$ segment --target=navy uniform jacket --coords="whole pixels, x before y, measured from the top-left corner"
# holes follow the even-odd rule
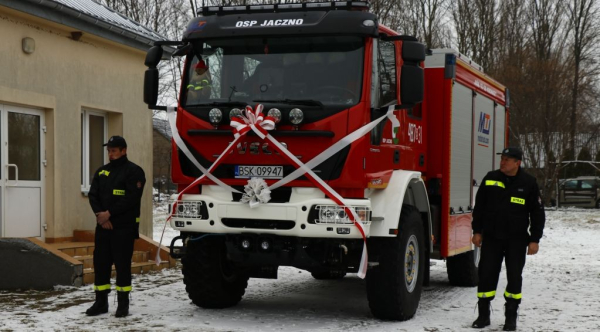
[[[500,239],[513,239],[539,243],[542,236],[545,223],[545,214],[538,187],[535,178],[519,168],[516,176],[512,177],[507,176],[499,170],[489,172],[483,179],[477,193],[472,223],[473,232]]]
[[[141,167],[129,161],[125,154],[121,158],[114,160],[98,169],[95,173],[88,196],[90,204],[94,213],[104,212],[108,210],[111,216],[109,218],[115,230],[122,229],[134,229],[138,238],[139,221],[141,204],[141,199],[145,182],[145,174]],[[97,224],[97,229],[102,227]]]

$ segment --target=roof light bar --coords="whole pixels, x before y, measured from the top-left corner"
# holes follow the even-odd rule
[[[231,6],[209,6],[200,8],[196,14],[204,16],[219,14],[222,15],[231,14],[265,12],[295,11],[302,10],[355,10],[357,9],[365,11],[369,9],[369,5],[367,1],[331,1],[327,2],[320,2],[285,4],[261,5]]]
[[[275,8],[275,6],[273,5],[251,5],[250,8],[250,10],[274,10]]]

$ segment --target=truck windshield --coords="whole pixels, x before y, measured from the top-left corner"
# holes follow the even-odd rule
[[[359,102],[361,95],[363,68],[364,38],[354,36],[314,36],[316,37],[246,38],[211,40],[194,45],[195,52],[191,58],[182,89],[182,105],[187,106],[239,102],[252,105],[259,102],[268,103],[311,103],[317,105],[353,105]]]

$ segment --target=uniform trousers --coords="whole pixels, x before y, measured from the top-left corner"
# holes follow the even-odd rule
[[[486,236],[483,240],[481,248],[481,254],[479,266],[479,275],[478,298],[489,298],[491,301],[495,296],[496,291],[503,260],[505,258],[507,281],[508,281],[504,296],[507,299],[512,299],[520,303],[521,299],[522,279],[522,273],[526,259],[526,253],[528,244],[528,240],[514,240],[508,239],[504,240]]]
[[[110,290],[110,281],[112,265],[115,264],[116,274],[116,281],[117,291],[131,291],[131,265],[136,233],[134,229],[120,229],[114,230],[96,229],[95,236],[95,245],[93,261],[94,261],[95,279],[95,290]]]

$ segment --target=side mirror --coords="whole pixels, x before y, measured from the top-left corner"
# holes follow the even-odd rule
[[[424,73],[422,68],[418,66],[408,65],[403,65],[401,69],[401,80],[400,84],[401,88],[401,95],[400,97],[402,105],[414,105],[422,102],[424,93]]]
[[[425,60],[426,50],[425,45],[416,41],[408,40],[404,40],[402,47],[402,56],[404,63],[401,69],[401,76],[400,80],[401,88],[401,104],[406,105],[414,105],[423,102],[424,86],[424,70],[418,65]]]
[[[159,73],[156,67],[162,58],[163,50],[161,46],[153,46],[148,50],[145,61],[145,64],[148,68],[145,73],[144,80],[144,88],[143,95],[144,101],[148,106],[151,109],[155,107],[157,102],[158,97],[158,93]]]
[[[161,46],[153,46],[148,50],[145,61],[145,65],[150,68],[156,68],[161,59],[163,54],[163,50]]]
[[[144,82],[144,93],[143,95],[144,101],[150,108],[154,108],[156,106],[158,97],[158,91],[159,75],[158,69],[154,68],[148,68],[145,73]]]
[[[180,41],[156,41],[153,47],[148,50],[145,60],[145,64],[148,68],[145,73],[144,80],[144,85],[143,98],[149,109],[166,110],[167,106],[157,106],[159,77],[159,72],[157,66],[161,60],[163,55],[163,45],[180,46],[184,43]],[[187,52],[189,48],[181,47]]]

